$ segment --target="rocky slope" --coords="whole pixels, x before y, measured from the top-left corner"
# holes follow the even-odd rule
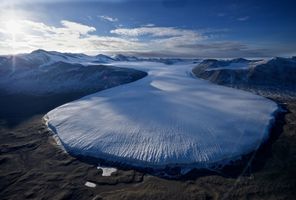
[[[244,59],[224,60],[205,60],[193,69],[193,73],[198,77],[206,79],[211,81],[215,83],[233,87],[248,90],[269,97],[286,96],[284,97],[292,98],[296,96],[296,57],[288,58],[278,58],[280,57],[267,60],[248,60]]]
[[[92,57],[82,54],[74,54],[54,52],[49,52],[42,50],[38,50],[28,54],[24,54],[13,56],[4,56],[0,57],[0,91],[11,94],[44,95],[60,93],[84,92],[88,93],[111,87],[136,80],[145,76],[146,73],[134,69],[118,68],[111,65],[107,66],[98,63],[105,63],[108,61],[108,57],[103,55]]]

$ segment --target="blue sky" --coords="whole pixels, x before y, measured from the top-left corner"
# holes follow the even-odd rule
[[[227,0],[219,1],[209,0],[205,1],[197,0],[193,1],[189,0],[152,0],[148,1],[142,0],[97,0],[75,1],[65,0],[21,0],[4,0],[0,5],[0,54],[29,52],[39,48],[67,52],[80,52],[90,54],[96,54],[100,53],[111,54],[121,53],[142,56],[165,57],[192,57],[215,58],[246,57],[260,57],[289,56],[296,55],[296,28],[295,24],[296,16],[296,3],[292,1],[253,0],[247,1]]]

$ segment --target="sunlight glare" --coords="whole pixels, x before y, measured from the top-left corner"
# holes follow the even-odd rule
[[[9,33],[14,34],[16,34],[20,32],[20,25],[14,20],[8,20],[10,21],[6,22],[6,29]]]

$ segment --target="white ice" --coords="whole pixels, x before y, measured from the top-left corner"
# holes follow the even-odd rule
[[[93,188],[97,187],[96,186],[96,184],[88,181],[85,183],[85,186]]]
[[[245,70],[249,68],[249,63],[228,63],[230,64],[222,67],[209,68],[205,70],[207,71],[218,70],[222,69],[237,70],[239,69],[242,70],[244,69]]]
[[[106,167],[98,166],[97,169],[101,169],[103,171],[102,176],[112,176],[110,175],[118,170],[115,168],[110,167]]]
[[[207,67],[206,71],[221,70],[225,69],[230,70],[247,70],[251,68],[254,68],[259,65],[267,63],[269,59],[265,59],[263,60],[253,61],[245,62],[229,61],[229,64],[224,66],[220,66],[208,68]]]
[[[273,101],[264,98],[247,92],[216,85],[204,80],[192,77],[191,70],[196,64],[185,64],[167,65],[159,63],[143,62],[116,62],[114,66],[133,68],[148,72],[148,76],[140,80],[96,93],[61,106],[49,112],[46,117],[49,126],[58,136],[67,151],[77,154],[90,156],[137,166],[163,167],[167,165],[192,166],[199,168],[213,167],[239,158],[243,155],[257,149],[268,136],[269,130],[278,107]]]

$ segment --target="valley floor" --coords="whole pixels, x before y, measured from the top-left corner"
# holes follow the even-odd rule
[[[0,97],[0,120],[0,199],[123,199],[251,199],[295,199],[296,181],[296,102],[284,102],[289,111],[285,116],[285,122],[282,132],[279,137],[273,144],[257,154],[254,159],[261,166],[257,168],[250,168],[238,177],[226,177],[222,175],[206,175],[200,176],[197,171],[191,174],[191,178],[185,178],[181,180],[172,180],[164,179],[133,170],[119,170],[110,177],[102,177],[96,165],[88,164],[70,156],[58,147],[41,119],[45,113],[56,106],[72,99],[67,96],[56,97]],[[84,185],[86,181],[94,182],[97,186],[93,189]]]

